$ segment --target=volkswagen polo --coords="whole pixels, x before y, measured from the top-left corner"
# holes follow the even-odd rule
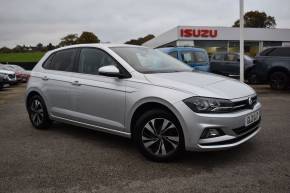
[[[44,129],[49,127],[53,121],[57,121],[110,133],[134,139],[141,153],[146,157],[155,161],[165,161],[175,158],[184,150],[193,151],[204,151],[225,149],[237,146],[250,139],[259,132],[261,116],[260,110],[261,106],[253,89],[245,84],[222,76],[192,70],[189,66],[157,50],[139,46],[107,44],[89,44],[85,45],[77,45],[56,49],[45,54],[32,71],[26,91],[26,106],[32,125],[38,129]]]

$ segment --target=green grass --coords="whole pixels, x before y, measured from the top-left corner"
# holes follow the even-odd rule
[[[11,63],[16,62],[38,62],[45,53],[43,52],[30,52],[28,53],[0,53],[0,62],[7,62]]]

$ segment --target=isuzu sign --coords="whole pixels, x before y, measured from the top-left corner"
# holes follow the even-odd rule
[[[218,33],[218,31],[217,30],[209,29],[192,29],[188,28],[190,29],[180,29],[180,36],[183,37],[194,37],[209,38],[213,38],[217,37]]]

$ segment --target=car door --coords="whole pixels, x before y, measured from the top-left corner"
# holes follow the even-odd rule
[[[220,74],[224,74],[224,60],[225,54],[221,53],[217,53],[213,55],[211,60],[210,63],[210,71],[213,73]]]
[[[235,76],[239,75],[239,56],[237,54],[233,53],[227,53],[225,56],[224,67],[224,71],[226,75],[231,76]]]
[[[73,72],[75,67],[77,49],[73,48],[69,48],[71,49],[67,49],[59,51],[50,56],[43,65],[44,71],[41,75],[42,86],[41,88],[47,103],[50,113],[54,116],[62,118],[66,118],[70,119],[72,117],[72,113],[74,109],[73,99],[71,93],[72,86],[71,81],[71,75]]]
[[[79,55],[78,70],[79,74],[74,77],[75,87],[73,90],[74,99],[76,104],[75,115],[74,119],[79,122],[99,127],[117,130],[124,130],[124,120],[126,88],[125,81],[116,77],[110,77],[97,74],[99,68],[108,65],[114,65],[119,67],[119,63],[103,50],[95,48],[82,48]]]

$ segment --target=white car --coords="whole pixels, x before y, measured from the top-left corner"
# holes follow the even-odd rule
[[[17,82],[16,76],[15,72],[9,70],[5,70],[1,69],[1,66],[0,68],[0,74],[5,75],[6,75],[5,78],[10,85],[16,84]]]
[[[40,60],[31,73],[31,77],[27,86],[26,99],[26,105],[32,125],[39,129],[48,128],[53,120],[98,130],[127,137],[133,138],[143,155],[155,161],[165,161],[173,158],[184,150],[195,151],[221,150],[237,146],[255,136],[260,131],[261,106],[253,89],[245,84],[238,81],[221,76],[207,73],[194,71],[185,64],[157,50],[139,46],[104,44],[87,44],[60,48],[49,52]]]

